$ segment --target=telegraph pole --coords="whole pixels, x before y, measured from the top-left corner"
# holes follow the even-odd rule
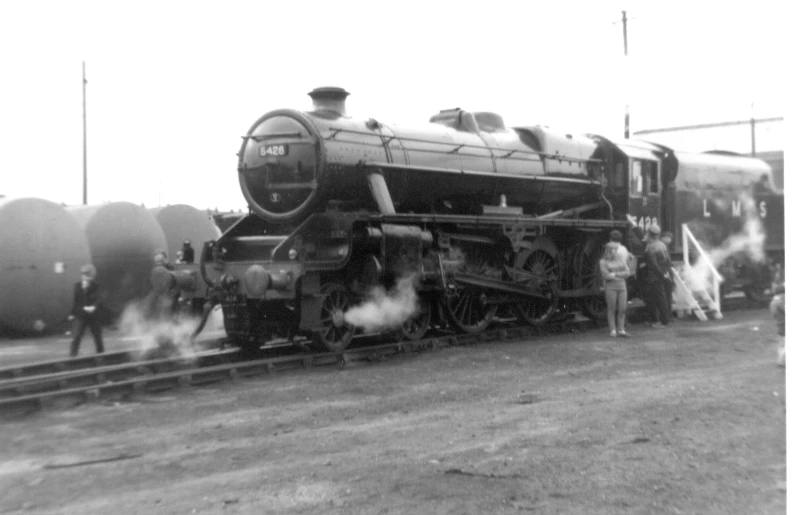
[[[630,79],[630,71],[627,66],[628,49],[627,28],[627,16],[626,11],[622,11],[623,36],[624,48],[624,55],[626,59],[626,70],[628,70],[626,80],[626,84]],[[624,131],[624,138],[629,140],[630,134],[630,122],[629,105],[627,102],[625,106]]]
[[[87,131],[86,104],[86,86],[87,82],[85,72],[85,60],[82,63],[82,85],[83,107],[83,205],[87,205]]]

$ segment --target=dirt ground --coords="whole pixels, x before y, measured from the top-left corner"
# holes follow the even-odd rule
[[[72,337],[70,332],[55,334],[37,338],[16,338],[0,337],[0,367],[7,367],[19,365],[25,363],[65,359],[69,356],[70,345]],[[143,345],[140,339],[128,334],[124,333],[117,328],[105,327],[103,331],[103,341],[106,352],[129,351],[141,350]],[[199,344],[209,344],[225,336],[222,314],[218,308],[212,315],[197,340]],[[92,336],[88,330],[82,340],[79,351],[79,356],[93,355],[95,351],[95,344]]]
[[[118,402],[93,403],[0,422],[0,512],[50,514],[216,513],[221,514],[488,514],[492,513],[637,514],[672,513],[721,514],[782,514],[786,508],[785,369],[775,366],[775,329],[766,309],[728,313],[720,322],[682,321],[665,330],[632,326],[633,339],[610,339],[603,330],[556,336],[520,343],[492,343],[389,358],[382,361],[229,382]],[[83,465],[79,462],[128,458]]]

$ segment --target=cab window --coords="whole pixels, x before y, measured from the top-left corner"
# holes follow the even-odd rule
[[[647,161],[642,161],[642,174],[644,178],[645,187],[647,187],[646,194],[660,194],[660,186],[658,164],[657,162]]]
[[[631,193],[637,195],[660,194],[660,189],[659,170],[658,163],[653,161],[637,160],[632,160],[631,167]]]
[[[616,163],[615,170],[615,175],[614,188],[624,188],[626,185],[626,178],[624,170],[626,169],[625,164],[621,161]]]
[[[644,183],[642,173],[642,165],[641,161],[633,160],[631,168],[631,191],[632,193],[640,195],[644,194]]]

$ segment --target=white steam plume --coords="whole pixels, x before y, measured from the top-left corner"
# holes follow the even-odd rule
[[[161,317],[150,314],[151,309],[145,309],[145,301],[141,303],[131,303],[125,308],[119,324],[121,333],[138,341],[140,354],[142,359],[156,359],[177,356],[190,359],[194,357],[196,352],[192,345],[191,336],[200,323],[199,319],[182,315],[178,317]]]
[[[764,244],[766,237],[763,225],[759,216],[753,199],[743,196],[740,201],[745,206],[747,218],[740,232],[732,235],[716,248],[709,249],[701,242],[716,270],[730,257],[741,255],[747,256],[752,262],[760,263],[765,260]],[[707,285],[711,284],[712,274],[704,259],[699,259],[691,268],[685,276],[685,281],[696,289],[708,289]]]
[[[418,312],[418,297],[414,287],[415,274],[398,280],[396,287],[387,293],[381,286],[373,288],[369,293],[367,301],[348,310],[344,315],[345,321],[354,326],[362,328],[367,332],[399,327]]]

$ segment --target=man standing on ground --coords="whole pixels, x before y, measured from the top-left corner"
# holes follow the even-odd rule
[[[667,288],[666,292],[667,296],[667,302],[669,306],[670,316],[673,312],[673,293],[676,286],[673,274],[672,274],[670,266],[669,276],[667,280]],[[663,231],[659,239],[663,242],[667,249],[667,253],[671,256],[671,245],[673,238],[671,231]]]
[[[191,245],[191,241],[188,239],[184,241],[182,248],[183,258],[183,262],[190,264],[194,263],[194,250]]]
[[[162,320],[175,319],[179,312],[179,300],[181,292],[177,284],[172,284],[165,292],[152,292],[152,299],[151,316]],[[157,250],[154,254],[153,258],[155,267],[161,267],[168,271],[174,271],[175,267],[169,262],[167,253],[163,250]]]
[[[77,356],[82,337],[87,326],[90,330],[94,339],[97,353],[103,353],[104,351],[101,329],[101,296],[98,283],[95,282],[96,270],[93,265],[88,264],[81,268],[81,281],[76,283],[74,289],[74,297],[72,314],[69,320],[75,320],[74,335],[70,348],[70,357]]]
[[[667,293],[667,279],[670,275],[671,261],[666,247],[663,242],[659,239],[661,231],[657,225],[651,225],[648,229],[649,241],[645,249],[646,265],[646,296],[645,301],[653,319],[652,327],[666,327],[670,320],[670,314]]]
[[[784,367],[785,365],[785,300],[784,269],[781,264],[777,264],[777,268],[771,291],[774,296],[769,306],[773,317],[776,323],[779,337],[778,354],[778,365]]]

